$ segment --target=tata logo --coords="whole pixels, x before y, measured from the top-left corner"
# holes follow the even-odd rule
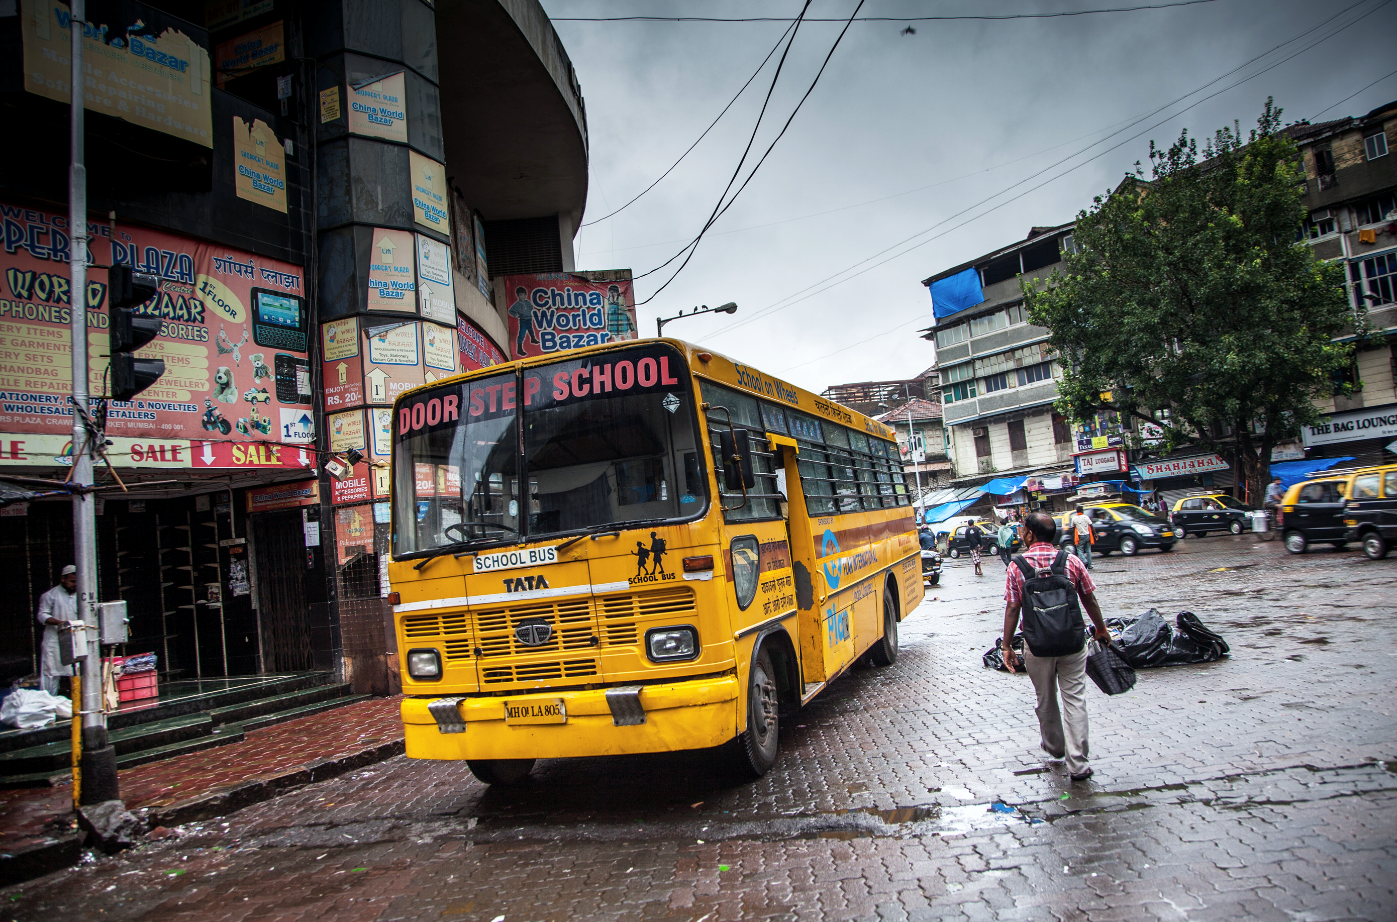
[[[840,547],[833,530],[828,529],[823,533],[820,556],[825,558],[840,554]],[[841,574],[840,562],[836,560],[832,565],[827,563],[822,566],[830,591],[836,590],[840,582]]]
[[[515,628],[515,637],[520,645],[532,647],[540,646],[548,643],[552,635],[552,626],[544,620],[529,620],[522,623]]]
[[[517,578],[503,578],[503,584],[506,592],[514,593],[549,588],[547,581],[543,575],[531,575]]]

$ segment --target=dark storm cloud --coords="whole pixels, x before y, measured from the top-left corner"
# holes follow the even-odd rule
[[[651,329],[655,315],[736,300],[738,315],[680,321],[667,330],[816,389],[846,381],[911,376],[932,363],[932,348],[914,332],[930,324],[930,301],[919,279],[1024,237],[1031,226],[1065,223],[1146,156],[1150,138],[1167,144],[1184,127],[1201,136],[1238,119],[1246,129],[1271,94],[1290,120],[1308,118],[1397,67],[1390,36],[1397,34],[1397,4],[1369,0],[1354,13],[1377,9],[1358,25],[1033,192],[1037,179],[1015,190],[1020,197],[976,220],[955,219],[948,234],[851,280],[742,326],[744,319],[984,199],[1328,18],[1349,5],[1277,0],[1221,0],[1183,8],[1062,19],[917,23],[915,35],[901,35],[903,23],[855,23],[809,101],[739,202],[715,224],[685,272],[641,312],[641,330]],[[620,206],[660,175],[726,104],[786,28],[781,23],[559,23],[557,29],[575,65],[587,104],[591,149],[589,222]],[[681,167],[632,207],[578,234],[578,267],[647,270],[665,261],[698,232],[739,160],[774,66],[775,60]],[[551,16],[679,15],[794,16],[800,3],[660,3],[635,0],[545,0]],[[754,150],[763,151],[813,77],[841,26],[834,22],[802,26]],[[868,0],[864,15],[1040,11],[1130,5],[1103,0],[927,4]],[[1323,115],[1325,119],[1364,112],[1397,96],[1397,78],[1390,78]],[[857,0],[815,0],[811,16],[848,16]],[[647,298],[669,274],[666,269],[637,283],[638,298]],[[1181,106],[1126,132],[1133,135]]]

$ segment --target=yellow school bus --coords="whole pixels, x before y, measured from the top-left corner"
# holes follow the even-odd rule
[[[896,443],[884,425],[752,368],[680,341],[655,339],[599,346],[506,364],[445,379],[402,394],[393,409],[391,589],[403,690],[402,712],[408,757],[463,761],[486,784],[522,781],[537,759],[724,747],[738,769],[755,777],[767,772],[777,757],[779,719],[809,701],[862,655],[883,666],[897,658],[897,623],[924,599],[917,537]]]

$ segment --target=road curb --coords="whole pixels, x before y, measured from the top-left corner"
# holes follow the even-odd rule
[[[80,861],[85,834],[77,831],[45,839],[30,846],[0,855],[0,886],[10,886],[26,882],[76,864]]]
[[[223,789],[173,804],[142,811],[149,827],[179,825],[225,815],[255,804],[262,803],[290,790],[333,778],[346,773],[402,754],[405,749],[404,739],[398,739],[356,752],[311,762],[291,771]]]

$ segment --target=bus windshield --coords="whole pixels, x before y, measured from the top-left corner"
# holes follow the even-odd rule
[[[447,548],[529,541],[639,523],[653,524],[699,518],[709,506],[691,384],[682,355],[670,346],[655,344],[596,354],[424,390],[400,401],[394,416],[393,557],[402,558]]]

